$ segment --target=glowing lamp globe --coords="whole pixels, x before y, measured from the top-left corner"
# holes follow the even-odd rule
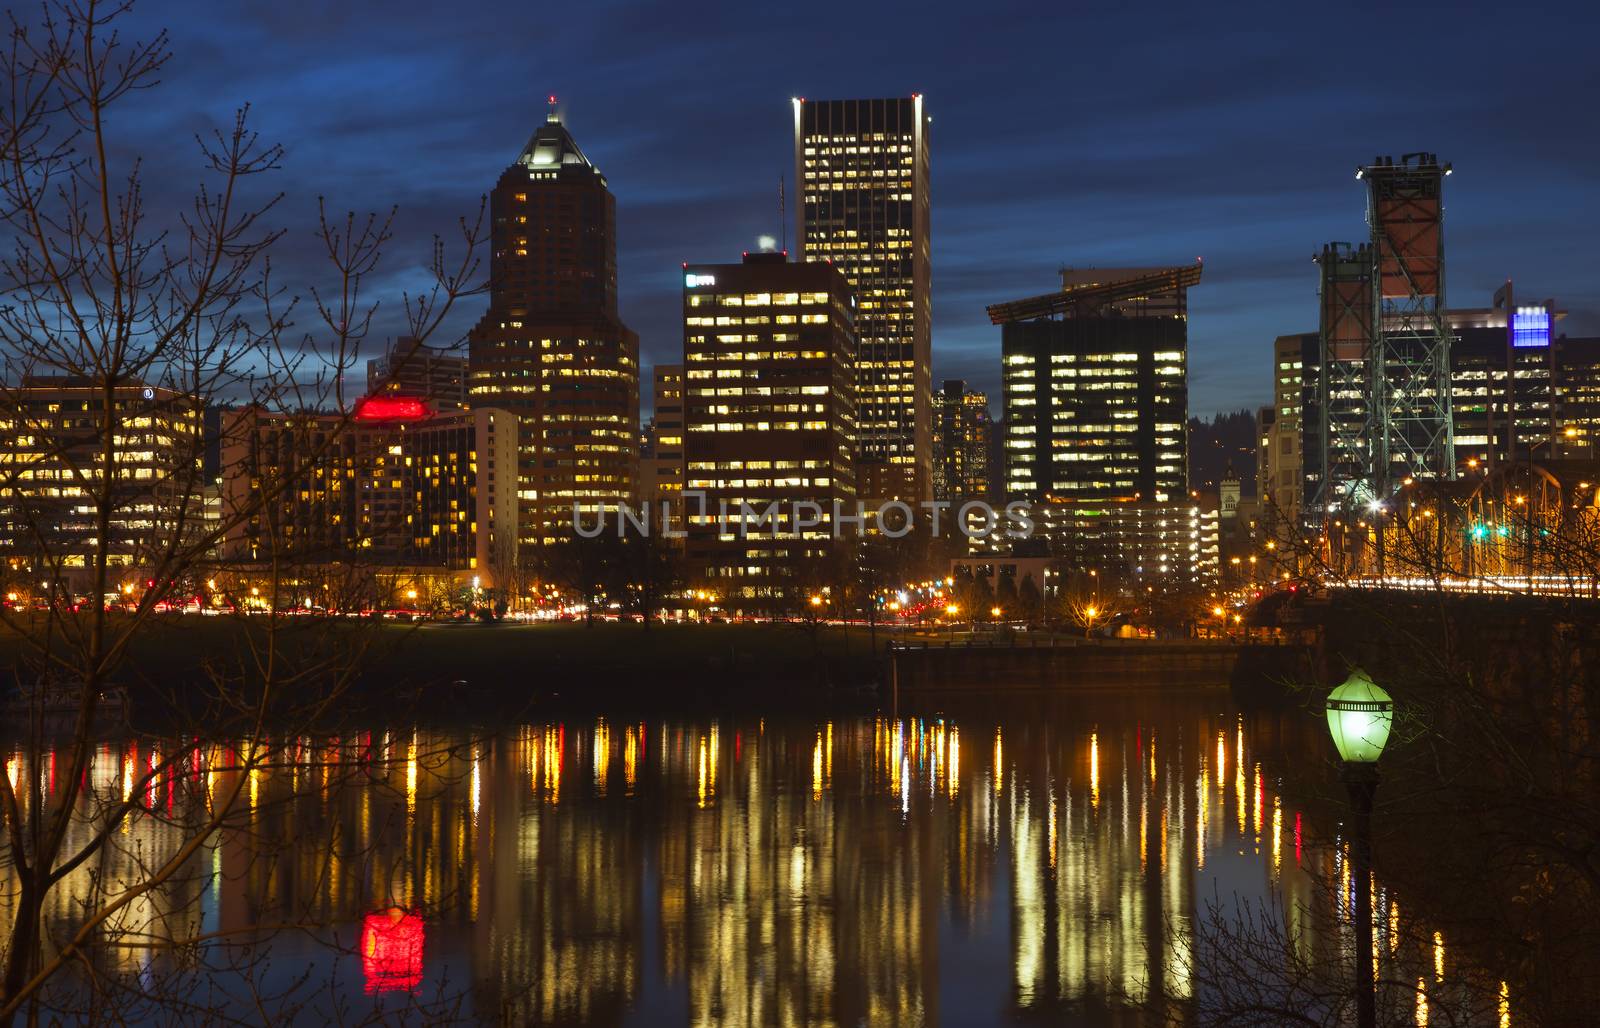
[[[1373,764],[1381,757],[1391,731],[1394,705],[1390,695],[1374,683],[1365,672],[1358,668],[1353,670],[1347,680],[1332,691],[1326,700],[1326,715],[1330,733],[1342,760],[1355,764]]]

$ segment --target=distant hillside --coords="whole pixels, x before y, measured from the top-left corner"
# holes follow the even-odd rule
[[[1216,489],[1230,461],[1241,481],[1242,496],[1253,497],[1256,492],[1255,414],[1251,409],[1216,414],[1210,420],[1191,418],[1189,422],[1189,489],[1204,491]]]

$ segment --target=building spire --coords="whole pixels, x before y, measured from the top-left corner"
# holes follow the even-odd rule
[[[547,122],[554,123],[561,123],[561,117],[558,105],[558,98],[556,94],[550,94],[546,97],[547,107]]]

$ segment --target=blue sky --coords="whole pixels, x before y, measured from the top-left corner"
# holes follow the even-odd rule
[[[1453,306],[1479,306],[1509,276],[1522,296],[1554,297],[1569,311],[1568,334],[1600,334],[1600,283],[1593,254],[1600,224],[1600,65],[1592,59],[1600,17],[1590,5],[1087,5],[892,3],[475,3],[146,0],[129,32],[164,24],[176,52],[161,89],[139,96],[125,116],[153,171],[175,187],[199,176],[188,137],[248,101],[264,134],[287,145],[279,220],[290,232],[276,263],[311,277],[311,230],[319,194],[336,210],[401,207],[385,286],[415,283],[432,232],[471,212],[544,115],[544,95],[560,94],[573,135],[607,175],[617,197],[622,315],[641,336],[645,364],[674,359],[680,347],[679,263],[731,259],[777,228],[777,178],[793,173],[789,98],[923,94],[932,113],[934,373],[998,390],[998,329],[988,326],[983,305],[1053,289],[1057,267],[1206,261],[1205,281],[1191,295],[1191,408],[1197,415],[1267,400],[1272,337],[1316,327],[1314,253],[1324,241],[1363,238],[1364,195],[1353,168],[1377,155],[1430,149],[1456,166],[1446,194],[1448,289]],[[482,308],[474,299],[452,328],[462,333]]]

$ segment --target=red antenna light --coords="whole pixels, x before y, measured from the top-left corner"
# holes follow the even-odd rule
[[[547,103],[551,105],[555,105],[558,101],[558,97],[554,94],[547,95]]]

